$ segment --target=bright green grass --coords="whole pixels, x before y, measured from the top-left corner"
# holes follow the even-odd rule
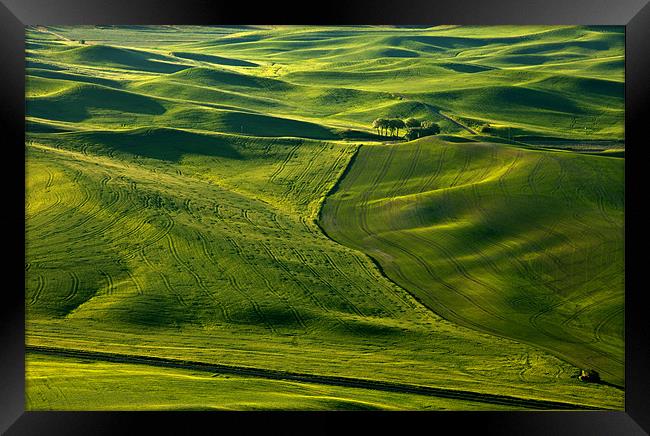
[[[360,144],[340,139],[373,133],[369,123],[378,116],[422,116],[440,123],[445,134],[470,136],[466,129],[444,118],[441,113],[467,124],[490,122],[521,135],[576,139],[622,139],[622,99],[616,95],[623,79],[619,34],[579,27],[547,28],[468,28],[449,26],[429,29],[353,28],[228,28],[123,26],[103,28],[60,26],[27,32],[26,261],[27,342],[31,344],[169,357],[300,372],[395,381],[617,409],[623,408],[623,391],[612,386],[579,383],[575,377],[578,368],[536,347],[558,353],[558,349],[531,339],[528,346],[444,321],[384,276],[364,254],[328,239],[314,221],[328,192],[340,178]],[[240,380],[231,382],[250,390],[250,400],[226,394],[206,404],[199,397],[170,403],[170,392],[150,396],[149,408],[225,407],[342,409],[361,404],[381,407],[494,409],[490,403],[471,405],[334,388],[317,388],[338,401],[323,401],[275,381]],[[46,386],[28,383],[28,396],[34,408],[134,408],[139,401],[125,385],[150,372],[153,378],[172,380],[181,372],[133,367],[117,379],[112,365],[95,363],[98,392],[88,388],[86,373],[72,374],[66,361],[28,357],[45,374],[59,368],[66,378],[56,382],[63,395],[45,394]],[[596,40],[597,47],[554,67],[551,63],[505,66],[495,58],[516,45]],[[614,322],[601,327],[605,353],[618,354],[622,345]],[[600,314],[587,312],[571,324],[572,335],[587,331]],[[212,384],[193,379],[191,388],[211,396]],[[387,180],[386,189],[401,191],[401,179]],[[525,97],[508,109],[511,95]],[[511,149],[492,146],[500,155]],[[430,178],[434,167],[421,169]]]
[[[534,349],[464,329],[440,320],[378,274],[366,258],[327,239],[312,222],[323,194],[336,180],[355,147],[297,140],[259,140],[259,145],[240,139],[247,147],[236,149],[243,158],[202,154],[178,156],[170,149],[165,156],[132,156],[103,144],[89,145],[85,136],[78,150],[28,145],[27,225],[27,291],[28,343],[112,351],[117,347],[153,355],[173,356],[192,358],[201,355],[213,361],[326,374],[412,381],[414,376],[433,385],[515,394],[527,398],[556,398],[615,408],[623,393],[611,388],[582,385],[575,378],[575,368]],[[55,146],[76,147],[70,134]],[[595,397],[592,391],[597,388],[603,393]],[[137,152],[148,152],[142,143]]]
[[[337,192],[328,198],[322,213],[322,226],[335,240],[368,253],[380,263],[385,273],[433,310],[446,318],[470,327],[542,346],[583,367],[596,367],[605,379],[622,385],[624,376],[624,243],[623,211],[624,203],[624,163],[622,159],[561,152],[537,151],[485,143],[449,143],[433,139],[422,139],[402,146],[363,146]]]
[[[30,356],[26,370],[26,377],[28,381],[26,404],[28,410],[198,410],[301,410],[482,410],[483,404],[467,401],[435,398],[421,395],[395,393],[356,388],[351,388],[215,374],[178,369],[161,368],[135,364],[123,364]],[[492,407],[496,410],[514,410],[498,404]],[[111,403],[106,402],[107,395],[111,398]]]
[[[232,30],[188,28],[185,35],[172,27],[87,30],[91,45],[69,41],[52,48],[51,34],[39,32],[29,33],[39,45],[28,51],[28,60],[86,72],[93,76],[123,80],[125,86],[145,94],[188,101],[226,105],[262,112],[267,115],[308,117],[319,123],[368,129],[372,120],[383,113],[377,107],[387,107],[390,116],[429,115],[439,109],[477,122],[507,126],[520,136],[551,136],[572,139],[623,139],[623,34],[621,28],[560,27],[552,28],[499,26],[490,28],[453,27],[412,30],[370,27],[350,29],[301,27]],[[77,39],[84,29],[74,27],[54,28],[57,34]],[[148,31],[151,35],[149,41],[159,41],[155,47],[139,42]],[[91,34],[102,34],[114,47],[100,41],[92,41]],[[449,133],[463,131],[453,124],[443,126]],[[195,35],[198,42],[183,42],[189,35]],[[128,47],[130,37],[135,39],[137,49]],[[201,56],[217,56],[212,62],[202,60]],[[411,103],[402,107],[394,105],[405,102]],[[180,36],[175,39],[169,36],[175,32]],[[412,106],[426,107],[415,111]]]

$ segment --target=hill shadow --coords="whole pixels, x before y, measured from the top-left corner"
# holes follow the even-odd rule
[[[27,68],[32,68],[45,69],[57,71],[64,70],[61,67],[51,64],[35,61],[31,60],[27,60],[25,64],[26,69]]]
[[[203,86],[210,86],[220,88],[227,87],[231,87],[251,89],[256,89],[260,91],[287,91],[295,89],[295,85],[276,79],[261,77],[225,70],[214,69],[202,67],[195,67],[167,76],[171,79],[176,80],[192,81],[195,84],[199,84]]]
[[[188,68],[188,66],[173,63],[174,59],[169,57],[154,53],[138,50],[121,48],[98,44],[96,45],[85,46],[68,50],[57,55],[62,60],[72,63],[84,65],[116,67],[149,72],[168,73],[174,73]]]
[[[172,52],[171,55],[181,58],[222,65],[234,66],[249,67],[255,67],[259,64],[243,60],[232,58],[228,58],[212,55],[203,54],[190,52]]]
[[[473,73],[487,71],[495,69],[494,67],[490,67],[479,65],[473,64],[451,63],[442,63],[438,65],[444,68],[451,70],[455,72],[469,73]]]
[[[178,162],[184,155],[189,154],[236,159],[242,159],[242,155],[228,143],[227,139],[217,136],[168,128],[144,128],[125,132],[113,131],[98,131],[73,133],[74,139],[108,148],[113,151],[154,159],[173,162]]]
[[[159,115],[165,112],[166,108],[153,98],[137,94],[94,85],[80,85],[54,95],[28,98],[26,104],[27,115],[42,118],[62,121],[79,122],[91,117],[90,109],[109,110],[126,113],[153,115]]]
[[[221,129],[225,132],[235,132],[247,135],[270,137],[300,137],[316,139],[337,139],[338,136],[332,132],[329,128],[314,123],[286,118],[232,111],[223,111],[214,117],[214,129],[217,130]]]
[[[33,68],[27,68],[27,74],[31,76],[54,79],[66,80],[76,82],[88,83],[101,85],[109,87],[117,87],[121,86],[120,83],[114,80],[97,77],[74,74],[49,69]]]

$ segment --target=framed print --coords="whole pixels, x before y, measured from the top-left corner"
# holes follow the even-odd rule
[[[642,192],[642,109],[649,102],[647,51],[650,5],[632,0],[621,3],[557,2],[408,2],[322,3],[318,14],[274,5],[136,3],[5,1],[2,11],[4,130],[8,155],[6,228],[10,230],[7,270],[16,281],[6,288],[4,304],[2,430],[10,434],[114,434],[137,426],[172,434],[188,432],[187,425],[302,434],[331,434],[343,427],[357,431],[402,431],[405,426],[449,425],[460,430],[499,434],[646,434],[650,430],[647,332],[640,279],[644,223],[635,214]]]

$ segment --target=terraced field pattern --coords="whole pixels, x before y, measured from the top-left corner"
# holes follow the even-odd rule
[[[438,26],[434,27],[166,26],[43,26],[26,28],[26,256],[26,409],[31,410],[414,410],[624,409],[624,31],[622,27]],[[412,140],[385,136],[371,125],[376,118],[412,118],[439,124],[441,133]],[[583,368],[599,372],[599,383],[578,380]]]

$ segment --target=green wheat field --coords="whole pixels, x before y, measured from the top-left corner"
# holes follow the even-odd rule
[[[32,26],[26,28],[26,284],[26,410],[483,410],[624,409],[624,27],[528,26],[344,27],[306,26]]]

